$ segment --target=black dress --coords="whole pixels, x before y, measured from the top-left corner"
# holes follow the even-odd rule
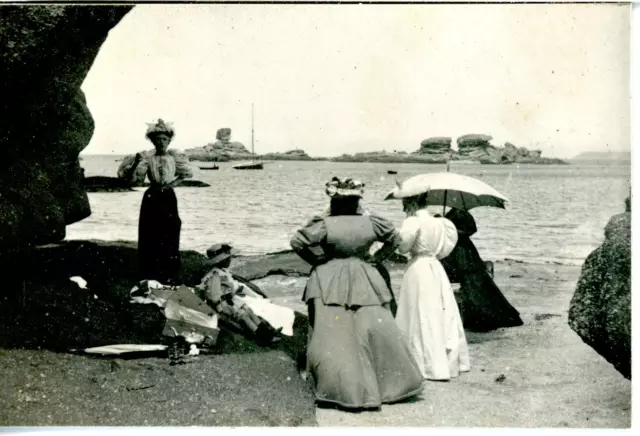
[[[451,281],[461,283],[458,301],[464,328],[471,331],[488,331],[503,327],[513,327],[523,325],[519,313],[506,299],[489,274],[484,263],[470,238],[477,230],[474,219],[468,212],[457,209],[453,209],[445,216],[454,223],[458,231],[458,241],[452,253],[441,261]]]

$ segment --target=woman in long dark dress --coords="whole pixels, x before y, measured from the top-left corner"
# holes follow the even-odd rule
[[[470,237],[477,232],[476,224],[471,214],[466,211],[453,208],[446,214],[446,218],[453,222],[458,232],[458,241],[452,253],[441,261],[451,281],[457,281],[461,285],[459,293],[459,302],[464,328],[473,331],[488,331],[504,327],[512,327],[524,325],[519,313],[506,299],[489,274],[484,263]]]
[[[375,215],[364,215],[359,205],[364,185],[356,180],[335,178],[328,183],[326,192],[331,198],[331,212],[323,216],[316,216],[294,234],[290,244],[301,258],[313,265],[303,296],[309,308],[309,340],[307,350],[307,368],[312,379],[316,397],[319,403],[328,403],[354,409],[380,408],[381,404],[394,402],[417,395],[422,391],[423,381],[419,368],[412,356],[407,342],[398,328],[389,307],[392,300],[392,294],[385,280],[376,267],[368,262],[370,248],[376,240],[385,244],[374,256],[374,262],[380,262],[395,250],[400,241],[398,233],[390,221]]]
[[[139,264],[141,276],[145,279],[152,279],[167,283],[174,282],[180,269],[180,255],[179,251],[181,224],[176,196],[172,186],[179,180],[192,177],[192,171],[188,163],[188,158],[182,153],[167,150],[174,135],[174,129],[160,118],[156,124],[150,124],[145,137],[154,144],[155,151],[148,153],[137,153],[133,162],[122,169],[122,177],[132,181],[144,181],[145,174],[149,179],[151,184],[144,194],[140,211],[138,239]]]

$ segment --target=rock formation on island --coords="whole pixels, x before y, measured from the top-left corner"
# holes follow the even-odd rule
[[[444,137],[434,137],[423,140],[419,149],[413,155],[429,157],[438,163],[444,163],[448,161],[468,161],[486,164],[509,164],[513,163],[552,164],[566,164],[563,160],[551,158],[541,158],[541,150],[529,150],[523,146],[519,148],[507,141],[503,147],[494,146],[491,142],[493,138],[489,135],[481,134],[467,134],[456,139],[457,150],[451,149],[452,138]]]
[[[130,10],[131,6],[113,6],[91,7],[67,5],[3,5],[0,29],[0,45],[2,49],[2,104],[4,116],[0,118],[0,147],[3,151],[2,167],[0,178],[0,250],[5,251],[58,241],[64,239],[66,225],[82,220],[92,213],[83,184],[83,174],[78,160],[79,154],[88,144],[94,130],[94,123],[85,101],[81,86],[109,32]]]
[[[381,151],[347,154],[330,159],[333,161],[354,162],[418,163],[435,164],[444,164],[450,161],[475,162],[485,164],[510,164],[514,163],[549,164],[566,164],[563,160],[552,158],[542,158],[540,150],[529,150],[523,146],[519,148],[508,142],[502,147],[497,147],[491,144],[492,137],[484,134],[467,134],[456,139],[458,150],[452,149],[452,137],[431,137],[421,141],[419,149],[411,154]]]
[[[452,138],[448,137],[432,137],[421,141],[420,148],[411,155],[414,156],[430,159],[434,163],[445,163],[452,159],[456,152],[456,151],[451,148]]]
[[[216,141],[200,147],[184,150],[191,160],[201,161],[220,162],[234,160],[249,160],[255,158],[255,155],[251,154],[243,144],[239,142],[235,142],[231,141],[231,128],[220,128],[216,134]]]
[[[629,197],[626,202],[626,212],[613,216],[605,228],[605,239],[602,245],[590,254],[584,262],[575,293],[571,301],[568,320],[571,328],[590,346],[608,361],[626,378],[631,379],[631,210]]]
[[[313,158],[307,154],[304,150],[300,149],[293,149],[295,150],[290,150],[283,153],[279,152],[268,153],[261,156],[262,159],[269,160],[289,160],[302,161],[319,160],[323,160],[318,158]]]
[[[481,134],[468,134],[457,138],[458,152],[451,157],[455,160],[467,160],[476,161],[485,164],[503,164],[520,163],[524,164],[528,163],[535,164],[565,164],[567,163],[559,159],[551,158],[542,158],[540,150],[530,150],[524,147],[519,148],[511,143],[506,142],[503,147],[498,147],[491,144],[492,136]]]

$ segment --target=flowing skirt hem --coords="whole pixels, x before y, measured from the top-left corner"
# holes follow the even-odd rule
[[[419,395],[423,392],[425,387],[423,383],[420,387],[414,390],[404,394],[393,397],[389,399],[385,399],[380,402],[370,403],[359,405],[345,403],[340,401],[326,398],[316,395],[316,402],[318,402],[335,405],[345,408],[352,409],[373,409],[381,407],[381,405],[386,404],[391,404],[398,403]]]

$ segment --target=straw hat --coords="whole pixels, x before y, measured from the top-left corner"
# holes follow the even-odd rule
[[[362,198],[364,193],[364,188],[365,184],[361,181],[350,178],[343,178],[333,177],[331,181],[327,182],[325,191],[328,196],[332,198],[357,197]]]
[[[229,244],[227,243],[223,243],[219,244],[216,244],[207,249],[207,257],[209,258],[212,265],[216,265],[238,254],[240,251],[234,248]]]
[[[156,123],[147,123],[148,127],[145,137],[149,139],[153,136],[157,134],[165,134],[172,138],[175,132],[171,123],[168,123],[161,119],[158,119]]]

